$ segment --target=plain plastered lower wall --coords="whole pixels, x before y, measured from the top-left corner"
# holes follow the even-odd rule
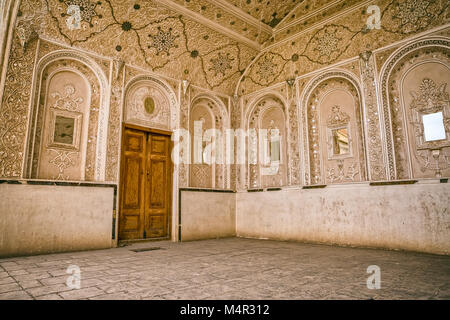
[[[181,191],[181,240],[185,241],[216,238],[231,237],[236,235],[235,221],[236,221],[235,201],[236,201],[235,193],[215,192],[187,191]]]
[[[424,182],[410,185],[369,186],[368,184],[327,186],[323,189],[289,189],[267,192],[246,192],[237,194],[236,208],[237,214],[237,236],[245,237],[300,241],[409,250],[443,254],[450,254],[450,184]]]
[[[61,186],[0,184],[0,256],[23,255],[105,248],[111,247],[112,231],[112,218],[114,195],[114,188],[97,187]]]

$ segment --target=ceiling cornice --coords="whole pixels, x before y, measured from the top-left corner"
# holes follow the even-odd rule
[[[320,27],[332,22],[333,21],[352,12],[353,11],[361,9],[361,8],[369,5],[374,0],[366,0],[355,4],[325,19],[313,24],[299,32],[295,33],[288,37],[284,38],[269,45],[263,48],[261,52],[265,52],[270,50],[275,47],[279,46],[285,43],[289,42],[298,37],[318,27]]]
[[[300,6],[304,4],[304,1],[302,1],[296,5],[279,23],[273,28],[273,33],[276,33],[277,29],[278,31],[279,26],[284,24],[284,21],[288,19],[292,13],[296,11]]]
[[[344,0],[334,0],[336,1],[331,1],[326,5],[315,10],[306,15],[300,17],[290,22],[285,25],[282,25],[283,21],[274,28],[274,34],[276,34],[303,21],[322,12],[339,3],[343,1]],[[302,2],[294,8],[283,20],[289,17],[299,6],[305,4]]]
[[[233,39],[254,49],[260,51],[262,46],[258,43],[218,23],[206,18],[200,14],[192,11],[170,0],[153,0],[157,3],[168,8],[169,9],[173,10],[202,24]]]
[[[206,0],[209,2],[214,5],[218,6],[249,24],[250,24],[271,35],[273,34],[273,29],[268,25],[262,22],[250,15],[245,12],[239,8],[236,7],[227,1],[225,0]]]

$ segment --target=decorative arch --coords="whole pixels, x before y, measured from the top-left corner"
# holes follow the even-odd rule
[[[404,46],[392,53],[381,69],[379,89],[382,99],[382,119],[388,167],[387,165],[389,180],[419,178],[432,178],[446,176],[450,176],[450,103],[447,85],[450,77],[450,42],[448,38],[434,37],[415,41]],[[426,141],[424,129],[423,116],[441,113],[445,135],[444,139],[433,141]]]
[[[306,185],[340,183],[363,181],[367,179],[367,170],[365,148],[365,135],[363,116],[363,107],[364,103],[360,84],[354,75],[342,70],[333,70],[317,76],[309,81],[301,97],[301,104],[299,112],[301,116],[303,125],[301,134],[304,142],[303,154],[304,164],[304,182]]]
[[[250,103],[250,107],[245,115],[246,123],[246,127],[248,134],[247,151],[247,183],[249,188],[272,187],[280,187],[287,184],[287,166],[288,162],[287,147],[287,135],[288,129],[287,118],[286,101],[277,92],[265,92],[254,98]],[[263,136],[267,133],[266,137]]]
[[[175,130],[178,126],[178,120],[179,116],[178,107],[178,101],[172,88],[166,82],[151,75],[139,75],[130,80],[125,87],[124,112],[124,121],[138,124],[146,126],[164,129],[171,131]],[[151,97],[155,103],[155,108],[152,112],[146,111],[145,102],[145,97]]]
[[[225,136],[226,130],[230,128],[230,120],[225,106],[220,100],[213,96],[208,94],[203,93],[194,97],[190,102],[189,130],[191,134],[191,156],[192,162],[190,166],[190,180],[189,184],[191,187],[214,188],[224,189],[229,187],[230,182],[229,171],[229,164],[226,163],[225,152]],[[203,150],[207,155],[207,162],[209,157],[215,160],[213,164],[204,163]],[[216,130],[212,133],[206,130]],[[215,148],[209,149],[213,144]],[[194,154],[197,150],[198,154]]]
[[[32,106],[30,115],[25,177],[64,180],[82,180],[101,181],[105,180],[107,143],[107,134],[109,111],[109,98],[108,91],[109,85],[101,68],[90,58],[78,52],[70,50],[59,50],[48,54],[41,58],[37,65],[33,81]],[[80,144],[72,147],[62,144],[53,144],[48,141],[49,128],[48,123],[54,129],[54,124],[59,125],[56,119],[67,121],[72,125],[72,118],[76,119],[73,123],[74,129],[72,133],[79,136]],[[78,83],[85,81],[87,86],[78,93],[75,85],[67,83],[62,92],[49,92],[53,89],[49,87],[53,77],[63,72],[76,76],[71,79]],[[70,110],[65,103],[84,100],[79,94],[84,95],[85,109],[85,116],[82,110]],[[41,163],[43,153],[53,153],[53,158],[46,158],[47,164]],[[50,107],[48,103],[55,103],[54,99],[64,100],[63,105]],[[50,168],[45,175],[40,169],[43,165],[56,168]],[[52,113],[53,120],[48,119]],[[52,173],[57,169],[57,175]],[[66,171],[72,171],[67,176]],[[76,166],[78,170],[71,170]],[[79,174],[74,172],[79,170]]]

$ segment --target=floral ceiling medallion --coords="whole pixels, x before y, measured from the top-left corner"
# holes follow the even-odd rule
[[[338,49],[338,44],[340,39],[338,39],[334,33],[325,33],[322,37],[318,38],[317,45],[316,49],[320,52],[321,56],[325,56],[329,57],[332,53]]]
[[[150,45],[150,47],[154,47],[156,50],[158,56],[161,52],[165,52],[168,55],[170,55],[170,49],[179,47],[175,44],[175,40],[179,37],[176,35],[172,34],[172,28],[171,28],[166,32],[165,32],[160,28],[162,27],[158,27],[158,31],[156,35],[152,36],[151,37],[153,41],[152,45]]]
[[[270,57],[270,58],[266,55],[262,61],[261,59],[258,63],[258,67],[257,72],[259,76],[263,79],[273,78],[275,69],[278,66],[273,62],[274,56]]]
[[[212,66],[209,70],[214,70],[216,76],[221,73],[223,77],[224,76],[227,70],[232,68],[231,64],[234,59],[229,57],[230,54],[228,52],[226,55],[222,55],[220,52],[217,57],[210,60],[212,64]]]
[[[433,15],[427,11],[432,1],[426,0],[407,0],[398,4],[396,12],[395,17],[401,20],[401,25],[404,32],[409,32],[414,31],[418,28],[422,27],[423,19],[425,18],[427,22]]]

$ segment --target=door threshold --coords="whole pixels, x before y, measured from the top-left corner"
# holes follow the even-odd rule
[[[122,244],[124,245],[128,245],[136,243],[152,242],[161,241],[165,241],[170,240],[170,237],[163,237],[161,238],[157,238],[139,239],[119,240],[118,244],[119,246]]]

